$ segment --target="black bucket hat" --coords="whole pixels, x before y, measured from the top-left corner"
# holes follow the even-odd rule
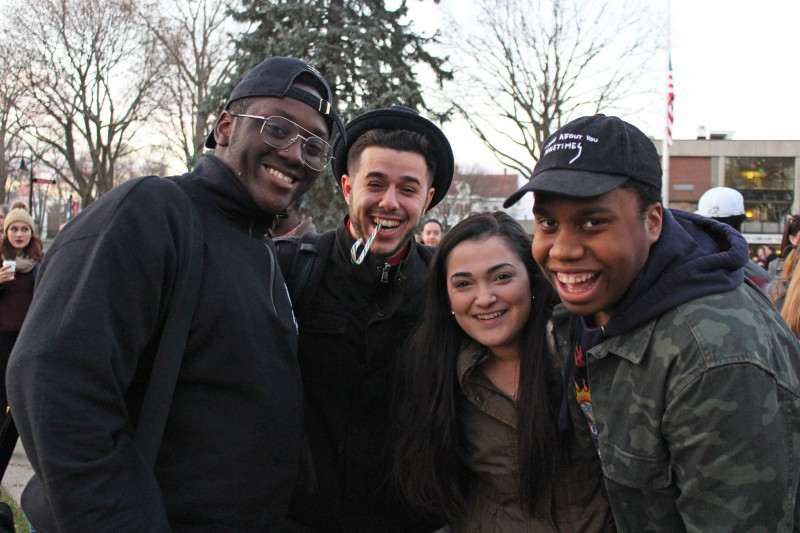
[[[341,188],[341,176],[347,173],[347,160],[350,147],[354,141],[367,131],[377,129],[393,131],[404,130],[415,132],[423,135],[431,144],[433,156],[436,162],[436,171],[433,182],[434,194],[428,209],[432,209],[442,200],[449,190],[452,181],[454,170],[454,156],[449,142],[439,127],[410,108],[399,105],[395,105],[388,108],[366,112],[354,118],[345,126],[346,136],[338,135],[333,144],[333,165],[334,179]]]
[[[340,135],[345,135],[345,128],[340,118],[333,107],[333,94],[327,81],[315,68],[303,61],[294,58],[275,56],[265,60],[251,70],[232,91],[223,109],[228,109],[233,101],[253,97],[284,97],[296,99],[308,105],[318,111],[323,116],[332,134],[334,123],[337,127]],[[324,90],[321,98],[314,94],[293,86],[298,77],[304,73],[313,77]],[[205,147],[210,148],[216,147],[213,128],[206,140]]]

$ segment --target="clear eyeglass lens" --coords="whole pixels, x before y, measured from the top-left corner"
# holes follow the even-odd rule
[[[329,144],[318,137],[314,136],[305,137],[300,135],[299,126],[284,117],[273,116],[266,119],[261,130],[262,139],[269,145],[279,149],[286,149],[299,139],[302,139],[302,154],[304,162],[312,169],[320,171],[324,169],[330,159],[332,149]]]

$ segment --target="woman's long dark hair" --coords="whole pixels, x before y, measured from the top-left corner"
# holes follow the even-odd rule
[[[461,393],[456,374],[456,361],[463,342],[469,338],[451,315],[446,278],[447,261],[452,250],[461,242],[498,236],[503,239],[526,266],[534,299],[531,312],[520,339],[520,376],[518,402],[518,454],[520,497],[525,510],[532,515],[537,499],[551,483],[558,449],[557,411],[560,398],[560,380],[547,348],[547,323],[558,298],[532,258],[530,238],[513,218],[502,212],[473,214],[452,228],[443,238],[431,264],[426,287],[426,302],[422,318],[401,358],[397,391],[396,440],[392,478],[404,497],[423,514],[452,520],[459,516],[465,504],[464,485],[467,474],[459,458],[464,441],[459,428],[458,400]]]

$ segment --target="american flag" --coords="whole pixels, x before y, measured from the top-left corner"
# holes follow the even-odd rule
[[[671,56],[670,54],[668,65],[667,94],[667,142],[668,146],[672,146],[672,130],[674,118],[673,112],[674,94],[673,73],[671,61]]]

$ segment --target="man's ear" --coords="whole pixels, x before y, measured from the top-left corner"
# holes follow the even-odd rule
[[[659,203],[655,203],[648,207],[645,221],[646,225],[646,229],[649,239],[648,239],[651,245],[658,241],[662,230],[663,220],[663,206]]]
[[[431,187],[428,191],[427,194],[427,198],[423,209],[423,213],[427,210],[432,200],[435,193],[435,188]]]
[[[216,123],[214,130],[214,135],[217,146],[229,146],[233,128],[233,121],[234,117],[226,110],[221,114]]]
[[[345,200],[348,205],[350,204],[350,196],[352,188],[352,180],[348,174],[343,174],[341,177],[341,189]]]

